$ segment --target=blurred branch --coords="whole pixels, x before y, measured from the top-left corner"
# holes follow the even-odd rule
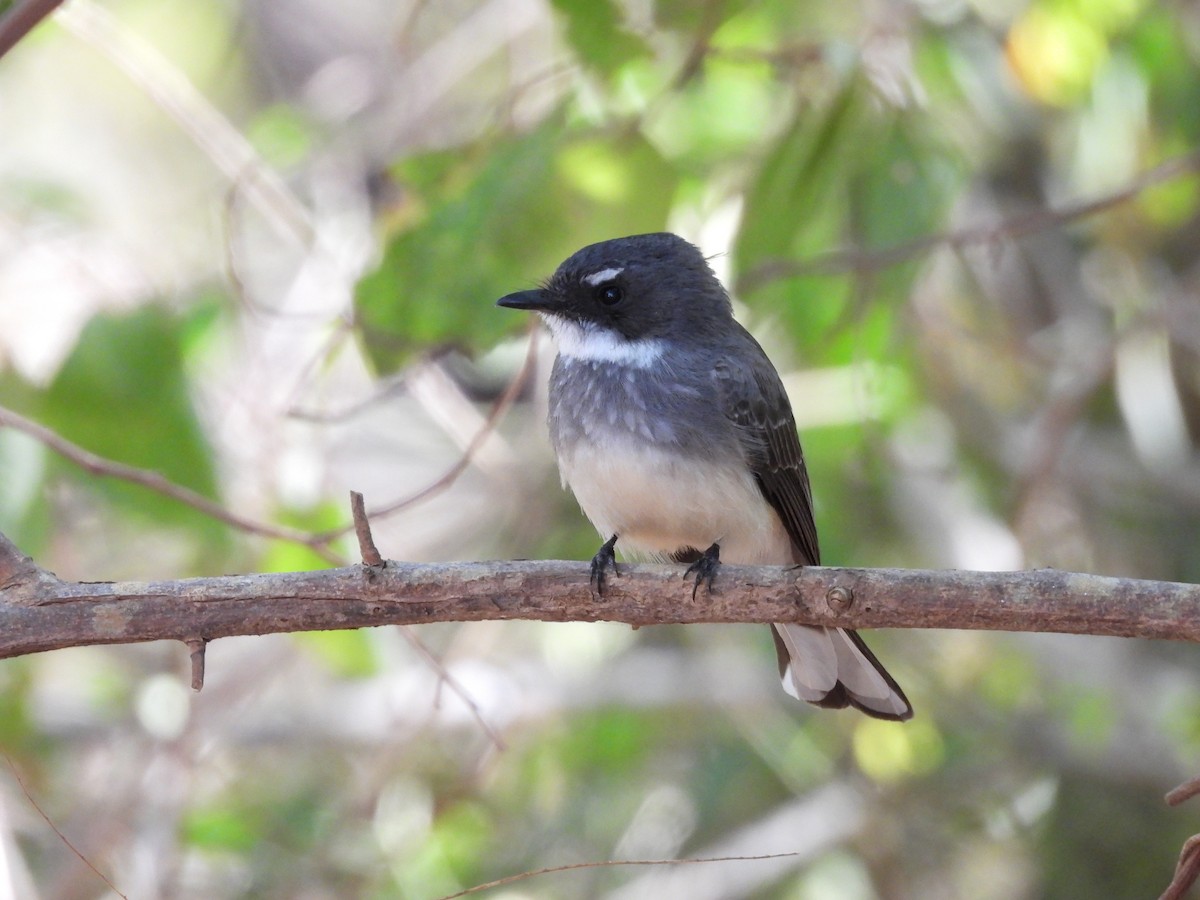
[[[471,464],[479,450],[492,435],[512,405],[524,390],[535,369],[537,359],[538,329],[536,323],[531,323],[526,354],[521,367],[493,404],[486,417],[472,436],[460,455],[438,478],[411,494],[364,515],[376,519],[388,517],[418,504],[438,494],[452,486]],[[326,543],[331,542],[360,527],[356,518],[351,523],[313,536],[314,540]]]
[[[1076,202],[1057,209],[1042,209],[1009,218],[996,223],[931,234],[879,250],[856,248],[842,249],[799,260],[778,259],[765,261],[748,270],[738,279],[737,292],[746,294],[771,281],[805,275],[835,275],[850,272],[873,272],[901,264],[942,246],[958,250],[973,246],[991,244],[1001,240],[1014,240],[1098,214],[1133,200],[1148,189],[1189,174],[1200,172],[1200,150],[1169,160],[1139,174],[1123,187],[1093,200]]]
[[[0,405],[0,428],[10,427],[23,432],[92,474],[115,478],[147,488],[189,506],[227,525],[249,533],[304,545],[332,565],[343,565],[347,560],[332,547],[342,536],[365,526],[366,515],[343,526],[318,533],[257,521],[241,515],[186,487],[176,484],[157,472],[136,467],[97,455],[73,443],[49,428]],[[537,349],[537,330],[531,326],[528,348],[522,366],[493,404],[486,418],[455,462],[439,477],[413,494],[369,514],[376,518],[388,516],[415,505],[450,487],[467,468],[482,445],[492,434],[512,404],[524,389],[535,368]],[[7,578],[2,544],[0,544],[0,587]]]
[[[335,565],[346,561],[330,547],[331,543],[338,535],[314,535],[295,529],[256,521],[231,511],[212,500],[186,487],[176,484],[157,472],[139,468],[98,456],[71,442],[54,431],[0,405],[0,427],[10,427],[23,432],[90,473],[114,478],[142,486],[192,507],[204,514],[240,530],[266,537],[295,542],[307,546],[324,559]],[[3,547],[0,543],[0,585],[4,576]]]
[[[170,639],[182,641],[283,632],[478,620],[615,621],[639,626],[655,624],[785,622],[860,628],[941,628],[1053,632],[1200,641],[1200,585],[1120,579],[1048,570],[998,573],[917,570],[723,566],[714,592],[692,602],[678,566],[624,566],[602,598],[589,591],[586,563],[529,561],[423,564],[388,561],[385,568],[356,566],[308,572],[255,574],[152,582],[65,582],[35,567],[0,585],[0,659],[71,646]],[[9,542],[0,543],[0,572],[23,558]]]
[[[1200,835],[1196,835],[1186,841],[1182,848],[1175,875],[1165,892],[1161,895],[1160,900],[1183,900],[1187,895],[1200,875]]]
[[[1200,835],[1193,835],[1183,845],[1173,878],[1159,900],[1183,900],[1200,876]],[[1200,777],[1196,777],[1175,788],[1166,795],[1165,802],[1170,806],[1176,806],[1195,796],[1200,794]]]
[[[400,627],[399,631],[412,648],[438,676],[438,685],[434,707],[440,706],[441,685],[445,685],[468,709],[470,713],[497,751],[502,752],[507,749],[507,744],[496,729],[488,721],[478,703],[466,688],[451,674],[446,666],[417,636],[410,627]]]
[[[192,83],[181,70],[126,27],[106,9],[88,0],[73,0],[56,18],[66,29],[104,55],[175,121],[219,170],[248,196],[260,212],[282,233],[307,247],[314,241],[315,231],[310,212],[235,126]]]
[[[455,900],[467,895],[508,885],[517,882],[549,874],[585,869],[621,867],[665,867],[698,864],[760,861],[795,858],[806,855],[804,851],[785,851],[787,852],[739,856],[644,860],[606,860],[558,865],[523,872],[476,885],[439,898],[439,900]]]
[[[128,896],[117,889],[114,883],[94,864],[74,844],[45,811],[28,788],[17,767],[7,754],[0,752],[0,756],[4,759],[15,781],[26,800],[58,838],[74,856],[96,875],[115,895],[123,900],[128,900]]]
[[[1191,779],[1175,788],[1165,796],[1165,802],[1170,806],[1176,806],[1195,796],[1200,795],[1200,777],[1196,777]]]
[[[0,17],[0,58],[4,55],[38,24],[59,6],[64,0],[19,0]]]

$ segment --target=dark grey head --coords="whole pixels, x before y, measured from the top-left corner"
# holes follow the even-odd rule
[[[499,306],[540,312],[558,339],[578,341],[591,334],[609,339],[629,341],[700,338],[729,329],[732,317],[730,299],[698,248],[672,233],[652,233],[614,239],[586,246],[564,261],[542,288],[509,294],[498,301]]]

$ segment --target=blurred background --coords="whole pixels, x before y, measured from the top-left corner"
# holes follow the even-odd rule
[[[347,525],[347,490],[366,493],[383,555],[393,559],[590,558],[599,541],[559,483],[542,424],[550,340],[494,299],[534,284],[582,244],[641,231],[673,229],[702,247],[786,379],[807,452],[826,564],[997,569],[1041,566],[1150,579],[1200,580],[1200,7],[1140,0],[880,0],[852,3],[545,0],[70,0],[0,62],[0,402],[99,456],[160,472],[254,522],[318,534]],[[130,898],[434,898],[527,870],[589,861],[790,854],[760,861],[574,869],[483,891],[495,898],[1148,898],[1167,886],[1181,842],[1200,827],[1200,807],[1166,808],[1162,793],[1200,770],[1200,649],[1180,643],[942,631],[869,634],[918,711],[905,726],[806,708],[780,692],[768,630],[749,626],[662,628],[508,622],[230,639],[209,646],[206,689],[189,692],[186,649],[176,644],[82,648],[0,662],[0,893],[57,900],[115,896],[54,828]],[[0,531],[64,579],[105,580],[314,568],[357,556],[350,540],[291,542],[219,522],[167,497],[77,467],[21,429],[0,427]]]

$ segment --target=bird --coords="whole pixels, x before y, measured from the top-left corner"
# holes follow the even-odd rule
[[[548,431],[563,482],[604,541],[591,563],[591,584],[602,593],[609,568],[617,574],[615,551],[638,558],[689,564],[686,573],[711,588],[721,563],[820,565],[820,557],[810,484],[791,405],[778,372],[756,339],[734,318],[731,299],[700,249],[678,235],[662,232],[621,237],[587,245],[566,259],[540,287],[506,294],[497,306],[539,314],[558,348],[549,379]],[[912,717],[912,707],[901,688],[854,630],[783,623],[771,625],[784,691],[796,698],[825,709],[852,707],[879,719],[902,721]]]

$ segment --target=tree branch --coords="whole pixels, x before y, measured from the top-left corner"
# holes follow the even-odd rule
[[[263,521],[256,521],[233,511],[188,488],[173,482],[157,472],[136,467],[97,455],[70,441],[53,430],[0,404],[0,428],[9,427],[24,433],[91,474],[114,478],[143,487],[182,503],[231,527],[247,532],[303,545],[334,566],[348,562],[332,546],[350,531],[358,531],[361,548],[363,527],[369,532],[365,510],[357,510],[352,506],[352,523],[317,533],[312,533]],[[523,365],[492,405],[485,419],[455,462],[437,479],[409,495],[369,514],[374,518],[386,517],[413,506],[450,487],[468,467],[481,447],[492,434],[526,385],[535,368],[538,342],[536,323],[531,323],[528,345]]]
[[[965,227],[959,230],[934,233],[880,249],[851,248],[832,251],[801,260],[777,259],[766,260],[741,275],[737,283],[737,293],[748,293],[772,281],[805,275],[835,275],[850,272],[862,273],[883,270],[909,261],[942,246],[958,250],[973,246],[992,244],[1002,240],[1015,240],[1102,213],[1135,199],[1148,189],[1181,177],[1200,171],[1200,150],[1168,160],[1139,174],[1119,189],[1091,200],[1073,202],[1056,209],[1038,209],[990,224]]]
[[[0,405],[0,427],[11,427],[28,435],[91,474],[113,478],[141,486],[185,504],[216,520],[246,532],[305,545],[327,561],[335,564],[346,561],[328,546],[342,532],[334,532],[328,535],[315,535],[296,529],[253,520],[229,510],[212,500],[186,487],[176,484],[157,472],[132,466],[99,456],[71,442],[52,430]]]
[[[61,4],[64,0],[17,0],[0,18],[0,57],[10,50],[29,32]]]
[[[1200,641],[1200,585],[1102,577],[1049,570],[996,573],[950,571],[722,566],[715,592],[692,601],[678,566],[624,566],[602,598],[590,593],[585,563],[510,561],[432,564],[388,562],[385,568],[356,566],[309,572],[240,575],[167,581],[94,583],[62,581],[34,566],[0,584],[0,659],[71,646],[156,640],[205,641],[227,636],[433,622],[520,619],[551,621],[615,621],[629,624],[791,622],[864,628],[946,628],[1054,632]],[[0,571],[12,571],[12,560],[24,558],[7,542],[0,544]]]
[[[54,576],[39,568],[29,557],[24,555],[4,534],[0,532],[0,602],[3,602],[8,590],[18,590],[36,595],[43,589],[52,590],[62,583]]]

